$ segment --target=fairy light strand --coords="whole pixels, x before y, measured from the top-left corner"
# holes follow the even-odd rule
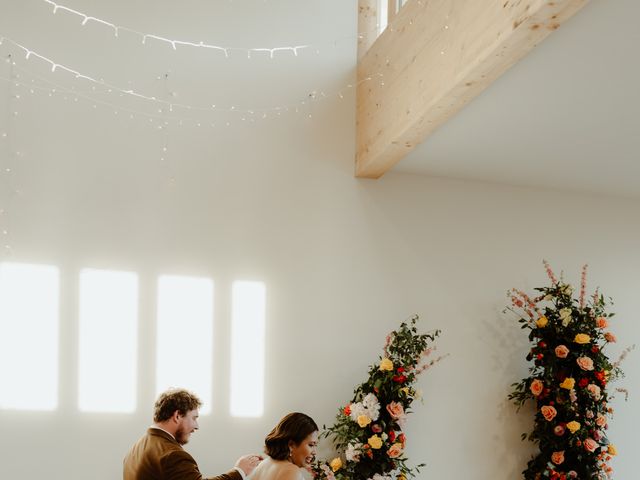
[[[154,113],[143,111],[94,98],[90,93],[80,91],[74,88],[68,88],[50,81],[19,67],[14,64],[14,68],[26,75],[32,76],[31,84],[15,80],[11,80],[15,86],[22,86],[32,94],[38,91],[45,93],[50,97],[54,96],[73,97],[74,102],[81,98],[95,107],[100,106],[112,109],[116,115],[121,111],[131,119],[138,117],[144,118],[152,122],[164,122],[166,128],[166,122],[170,122],[179,127],[189,124],[193,125],[204,124],[211,127],[224,126],[230,127],[232,123],[229,119],[218,122],[212,122],[190,116],[184,116],[168,113],[167,110]],[[349,84],[343,89],[330,95],[324,92],[312,92],[307,96],[311,101],[285,106],[276,107],[271,111],[252,110],[248,110],[251,121],[255,121],[255,119],[264,120],[268,118],[280,118],[283,113],[291,113],[315,102],[335,97],[342,99],[345,97],[345,92],[364,82],[373,80],[367,77],[356,84]],[[33,85],[35,79],[48,86]],[[4,81],[9,83],[10,79],[0,77]],[[243,110],[231,110],[241,114]]]
[[[309,44],[305,44],[290,46],[285,46],[250,48],[234,47],[211,44],[200,41],[192,41],[171,39],[160,35],[142,32],[126,26],[117,25],[113,23],[78,11],[50,0],[41,0],[45,3],[53,7],[53,15],[61,10],[81,18],[81,26],[85,26],[90,22],[94,22],[107,27],[113,31],[115,37],[118,39],[120,32],[127,32],[137,36],[141,39],[142,44],[146,44],[147,40],[153,40],[164,43],[171,46],[173,50],[177,50],[177,46],[184,47],[190,47],[208,49],[224,53],[225,58],[229,58],[230,52],[237,51],[246,53],[247,57],[250,58],[252,53],[267,53],[272,60],[276,54],[290,52],[297,58],[299,51],[313,47]]]
[[[7,97],[6,104],[6,130],[1,130],[0,135],[5,144],[4,162],[0,162],[0,177],[4,180],[5,188],[2,189],[5,193],[0,202],[0,241],[2,245],[2,256],[9,256],[12,252],[10,240],[10,228],[9,213],[13,197],[16,192],[13,186],[13,163],[15,155],[13,143],[14,131],[14,115],[17,111],[13,109],[17,94],[13,92],[16,85],[15,73],[14,69],[15,63],[10,53],[5,60],[8,65],[8,82],[6,92]]]
[[[316,100],[317,94],[314,90],[309,95],[308,100],[303,100],[295,104],[278,106],[241,109],[234,105],[227,107],[223,107],[215,104],[208,106],[186,104],[172,101],[141,93],[132,89],[126,89],[82,73],[55,61],[7,37],[0,37],[0,44],[5,42],[11,44],[25,54],[25,60],[35,58],[49,65],[52,73],[58,70],[66,72],[78,79],[82,79],[105,89],[110,93],[116,92],[136,99],[154,103],[166,108],[171,112],[177,107],[188,111],[241,113],[247,115],[277,113],[303,107],[311,100]],[[360,80],[355,86],[384,76],[380,72]],[[344,98],[344,90],[337,92],[339,98]],[[346,89],[354,88],[354,84],[347,84]],[[328,97],[322,91],[321,97]]]

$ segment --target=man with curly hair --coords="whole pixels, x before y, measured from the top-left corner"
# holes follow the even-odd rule
[[[183,389],[171,389],[160,394],[155,404],[153,423],[144,436],[137,441],[124,459],[123,480],[244,480],[253,470],[262,459],[259,455],[246,455],[240,458],[232,470],[219,476],[208,478],[203,477],[193,457],[181,447],[189,441],[192,433],[198,429],[198,411],[201,405],[200,399],[192,393]]]

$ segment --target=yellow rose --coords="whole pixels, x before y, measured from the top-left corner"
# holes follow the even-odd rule
[[[370,424],[372,420],[371,419],[371,418],[366,415],[359,415],[357,419],[357,424],[358,422],[359,426],[363,428]]]
[[[574,388],[575,384],[575,379],[571,378],[572,377],[567,377],[560,385],[560,387],[565,389],[570,390]]]
[[[581,426],[579,422],[575,421],[571,421],[566,424],[567,429],[573,434],[574,433],[579,430]]]
[[[583,333],[579,333],[578,335],[577,333],[574,339],[574,342],[580,344],[585,344],[589,343],[591,339],[590,339],[589,335]]]
[[[402,473],[396,477],[396,480],[407,480],[407,477]]]
[[[407,396],[411,395],[410,394],[410,389],[408,387],[404,387],[399,390],[404,393]]]
[[[339,457],[335,457],[330,463],[330,466],[333,471],[333,472],[337,472],[343,466],[342,461]]]
[[[537,327],[542,328],[543,328],[548,324],[548,320],[546,316],[541,316],[536,322]]]
[[[618,454],[617,449],[614,444],[609,444],[607,450],[609,455],[614,456]]]
[[[386,358],[383,358],[380,363],[379,368],[380,371],[393,371],[394,367],[393,363],[390,359]]]
[[[369,438],[367,442],[373,450],[374,449],[380,449],[382,446],[383,442],[381,438],[377,435],[374,435]]]

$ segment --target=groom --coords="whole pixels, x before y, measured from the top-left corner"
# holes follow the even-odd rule
[[[259,455],[246,455],[238,459],[234,468],[225,474],[209,478],[203,478],[193,457],[181,447],[189,441],[192,433],[198,429],[198,410],[201,405],[200,399],[185,389],[171,389],[160,394],[155,404],[154,415],[154,422],[145,435],[137,441],[124,459],[123,480],[244,480],[253,470],[262,459]]]

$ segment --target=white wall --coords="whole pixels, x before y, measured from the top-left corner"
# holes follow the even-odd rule
[[[516,415],[505,399],[511,383],[525,374],[526,340],[514,321],[501,313],[508,287],[531,288],[546,282],[540,259],[546,258],[577,282],[581,262],[590,262],[590,280],[616,299],[614,330],[624,345],[636,342],[639,333],[633,307],[638,287],[640,225],[636,221],[637,202],[389,174],[379,182],[356,180],[351,175],[352,147],[348,120],[337,117],[334,132],[308,125],[276,136],[254,131],[252,146],[230,140],[217,146],[214,160],[195,148],[177,168],[176,188],[165,189],[160,168],[140,165],[124,151],[119,155],[96,154],[89,162],[80,152],[59,153],[24,174],[24,194],[12,208],[14,261],[53,263],[63,270],[62,288],[72,291],[63,297],[61,409],[53,413],[0,412],[3,434],[0,440],[2,478],[119,478],[121,456],[149,423],[153,392],[153,286],[158,273],[209,275],[216,281],[219,319],[217,334],[215,413],[203,423],[189,446],[205,472],[219,472],[241,453],[260,450],[263,435],[282,414],[293,409],[308,412],[322,424],[331,422],[336,407],[349,399],[353,386],[363,379],[368,364],[375,361],[386,333],[411,314],[421,314],[424,329],[441,328],[440,351],[451,355],[423,378],[425,405],[417,407],[408,429],[410,458],[429,463],[421,478],[515,478],[526,462],[529,448],[519,442],[519,434],[528,427],[531,414]],[[136,415],[91,415],[78,413],[75,407],[76,275],[84,265],[139,271],[142,291],[139,407]],[[268,292],[266,415],[258,420],[233,420],[227,415],[226,374],[229,284],[233,279],[264,279]],[[633,391],[630,403],[619,402],[610,433],[622,452],[615,465],[619,478],[630,478],[636,446],[632,426],[637,423],[638,354],[627,361],[628,378],[620,383]]]
[[[420,478],[514,479],[526,464],[531,448],[518,438],[530,426],[531,412],[519,414],[505,401],[510,384],[526,374],[526,340],[514,320],[502,314],[508,287],[531,289],[547,281],[540,260],[546,258],[577,282],[582,262],[590,263],[590,281],[616,300],[614,330],[621,342],[611,355],[639,340],[634,304],[640,284],[638,201],[389,174],[379,181],[356,180],[352,176],[354,151],[353,98],[327,100],[314,107],[312,119],[292,113],[254,125],[236,123],[233,128],[202,131],[192,127],[169,130],[170,155],[164,163],[158,159],[164,136],[141,121],[118,121],[108,109],[93,109],[90,103],[35,97],[21,100],[19,119],[12,124],[13,144],[25,153],[11,176],[3,176],[3,188],[22,192],[8,205],[8,226],[13,254],[4,260],[56,264],[62,272],[61,377],[60,410],[50,413],[0,411],[0,478],[119,479],[123,455],[150,423],[153,394],[154,285],[158,274],[171,273],[210,276],[216,283],[217,308],[214,411],[188,445],[205,473],[215,474],[230,466],[239,454],[260,450],[264,435],[285,412],[298,409],[313,415],[319,424],[330,423],[337,408],[350,399],[353,386],[365,378],[366,367],[376,360],[387,332],[413,313],[421,314],[424,329],[441,328],[440,352],[451,355],[421,379],[426,403],[417,406],[408,427],[410,459],[429,464]],[[137,413],[130,415],[90,415],[77,412],[77,274],[83,266],[138,271],[141,280],[140,379]],[[230,284],[235,279],[261,279],[267,286],[267,364],[265,416],[259,419],[231,419],[228,414],[228,324]],[[614,463],[618,478],[633,478],[634,457],[639,452],[632,427],[638,424],[638,353],[631,354],[625,366],[628,376],[621,384],[633,393],[628,404],[618,400],[610,434],[622,453]],[[352,78],[349,51],[338,59],[343,73],[332,72],[336,88]]]

